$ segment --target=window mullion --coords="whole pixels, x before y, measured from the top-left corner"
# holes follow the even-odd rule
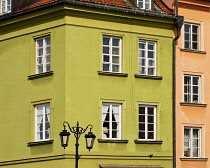
[[[110,72],[113,72],[112,66],[113,68],[112,63],[112,58],[113,60],[112,55],[112,49],[113,51],[112,46],[113,48],[112,43],[113,39],[114,38],[110,37],[110,44],[109,45],[111,46],[109,46],[110,60]]]
[[[148,74],[148,58],[149,60],[148,55],[148,42],[145,42],[145,71],[147,76]]]
[[[110,109],[109,116],[110,120],[109,123],[110,125],[109,138],[113,138],[112,135],[112,109],[113,111],[112,107],[113,109],[112,105],[110,105]]]
[[[42,57],[43,63],[43,72],[46,72],[46,48],[47,50],[46,45],[46,38],[43,38],[43,59]]]
[[[193,76],[190,76],[190,102],[193,103]]]
[[[157,131],[156,126],[156,108],[154,108],[154,119],[153,117],[154,123],[153,122],[154,126],[154,138],[156,141],[156,136],[157,132],[156,129]]]
[[[147,141],[148,137],[148,107],[145,107],[145,138]]]
[[[189,139],[190,137],[189,141],[190,153],[190,157],[192,157],[192,150],[193,152],[192,147],[193,147],[192,144],[192,128],[190,128],[190,135]]]
[[[43,105],[43,114],[42,112],[43,116],[43,140],[45,140],[45,130],[46,132],[45,127],[45,123],[46,122],[45,115],[46,110],[45,112],[46,108],[46,107],[47,106]]]

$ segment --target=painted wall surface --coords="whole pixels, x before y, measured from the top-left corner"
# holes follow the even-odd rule
[[[176,67],[176,77],[177,81],[176,92],[177,97],[176,100],[176,107],[177,135],[177,168],[206,168],[210,167],[210,162],[207,160],[210,156],[210,149],[208,143],[210,140],[209,132],[210,130],[209,120],[210,116],[209,111],[209,105],[210,101],[209,92],[210,88],[209,84],[210,78],[209,74],[210,70],[209,59],[210,48],[208,46],[210,42],[209,29],[210,31],[210,13],[209,9],[210,5],[209,2],[204,1],[190,0],[179,0],[179,15],[183,15],[185,19],[185,23],[195,24],[200,26],[200,51],[183,50],[184,46],[184,25],[182,28],[182,34],[178,42],[177,48]],[[184,157],[184,127],[201,128],[200,143],[201,141],[201,157],[197,158]],[[196,75],[200,76],[201,80],[200,90],[201,98],[201,103],[181,103],[185,101],[184,100],[184,74]]]
[[[85,148],[85,141],[82,134],[80,141],[79,152],[81,156],[79,163],[80,167],[90,167],[97,168],[100,164],[141,165],[161,165],[165,168],[172,168],[172,52],[173,28],[173,20],[167,19],[134,15],[128,15],[121,13],[112,13],[108,11],[96,10],[70,6],[57,6],[0,22],[0,69],[1,73],[0,88],[1,92],[0,97],[0,131],[0,166],[25,168],[32,167],[74,167],[75,140],[72,134],[70,138],[70,145],[64,150],[60,145],[59,133],[63,128],[62,123],[66,120],[73,126],[78,120],[83,128],[92,123],[94,133],[98,139],[102,139],[102,102],[122,103],[122,140],[128,140],[128,143],[95,141],[94,147],[89,153]],[[97,72],[102,70],[102,35],[122,37],[122,73],[127,73],[128,77],[100,75]],[[157,104],[157,137],[162,143],[153,143],[145,142],[137,145],[133,140],[137,139],[138,125],[138,104]],[[138,74],[138,42],[139,38],[157,41],[157,76],[162,76],[162,80],[151,78],[135,78],[134,74]],[[34,141],[34,104],[48,101],[51,105],[51,139],[54,143],[27,147],[27,143]],[[53,75],[32,80],[28,80],[28,76],[35,74],[35,39],[47,35],[51,35],[51,59]],[[153,154],[152,158],[147,156]]]

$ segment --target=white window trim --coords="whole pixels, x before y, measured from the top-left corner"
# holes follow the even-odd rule
[[[10,5],[7,4],[7,0],[5,0],[5,12],[3,12],[2,7],[3,9],[3,4],[2,6],[3,0],[0,0],[0,15],[7,14],[5,13],[10,13],[11,12],[11,6],[12,0],[10,0]],[[9,8],[7,8],[9,5],[10,9],[10,10],[6,10]]]
[[[183,38],[183,48],[186,49],[200,51],[201,49],[201,40],[200,37],[201,39],[201,34],[200,29],[201,31],[201,25],[199,24],[194,23],[190,23],[186,22],[187,23],[184,23],[183,29],[184,33]],[[193,33],[192,32],[192,27],[193,25],[198,26],[198,35],[197,33],[198,39],[197,41],[198,45],[198,49],[193,49],[192,46],[192,41],[193,43],[192,36]],[[185,40],[186,42],[185,37],[185,25],[190,25],[191,29],[190,36],[190,48],[185,48]]]
[[[137,7],[138,7],[141,9],[151,10],[151,2],[152,4],[151,0],[149,0],[149,9],[146,9],[145,6],[146,2],[145,1],[147,0],[137,0]],[[139,4],[139,1],[143,1],[143,7],[144,8],[140,8]]]
[[[202,133],[201,135],[202,128],[198,127],[184,127],[184,131],[185,129],[189,129],[190,131],[190,138],[189,136],[190,142],[189,141],[190,148],[189,146],[190,151],[190,155],[189,157],[187,156],[183,156],[186,158],[201,158],[202,156],[201,157],[202,151],[201,143],[202,141],[201,137]],[[193,137],[193,130],[196,129],[199,131],[198,134],[198,156],[196,157],[191,156],[193,155],[193,150],[192,150],[194,147],[192,142],[194,138]],[[184,147],[184,151],[185,153],[185,145]],[[185,136],[184,138],[184,143],[185,141]],[[182,154],[184,155],[186,154]]]
[[[102,71],[105,72],[120,73],[122,72],[122,39],[121,37],[109,36],[105,36],[105,34],[102,38],[102,43],[103,41],[104,36],[105,37],[112,39],[119,39],[119,63],[113,63],[112,60],[113,59],[112,56],[112,50],[113,46],[112,44],[112,40],[109,41],[111,41],[109,45],[103,45],[103,42],[102,44]],[[114,72],[112,68],[112,65],[116,65],[114,64],[119,65],[119,70],[118,72]],[[109,64],[110,69],[108,70],[110,71],[104,71],[103,69],[103,65],[105,64]],[[104,62],[103,59],[104,55],[109,55],[110,60],[108,61],[110,62]],[[104,54],[103,51],[103,47],[109,47],[109,54]]]
[[[145,43],[146,46],[145,51],[145,59],[144,57],[145,61],[145,71],[144,75],[143,73],[140,73],[142,65],[141,64],[141,58],[144,58],[142,57],[141,57],[140,53],[142,49],[139,46],[139,61],[138,72],[139,70],[138,74],[142,75],[155,76],[156,76],[157,63],[156,56],[157,58],[156,54],[157,56],[157,51],[156,46],[157,48],[157,42],[153,41],[150,41],[139,39],[139,43],[137,44],[144,43]],[[154,45],[154,58],[152,59],[148,58],[148,44],[150,43]],[[154,74],[150,75],[149,73],[148,75],[148,69],[149,67],[153,68],[154,67]],[[154,62],[154,66],[150,66],[149,66],[148,62],[149,60],[153,60]]]
[[[50,62],[48,63],[50,66],[50,70],[51,68],[51,38],[50,36],[47,36],[43,37],[36,39],[36,70],[36,74],[40,74],[38,68],[38,67],[40,64],[38,62],[38,57],[41,57],[39,56],[38,56],[38,52],[39,46],[38,48],[38,43],[37,41],[39,40],[43,40],[43,55],[41,56],[42,60],[42,64],[43,72],[40,73],[50,72],[49,71],[51,70],[47,71],[46,64],[47,66],[46,57],[48,55],[49,55],[50,59]],[[50,39],[50,43],[49,48],[50,46],[50,53],[48,54],[46,52],[46,48],[47,46],[45,41],[48,37]]]
[[[184,95],[183,98],[183,102],[190,103],[201,103],[201,76],[199,75],[191,75],[185,74],[183,80],[184,88],[183,86],[183,91]],[[185,101],[185,95],[188,93],[185,93],[185,89],[184,87],[186,86],[185,82],[185,78],[186,76],[190,77],[191,82],[190,87],[191,92],[189,93],[190,95],[190,99],[189,101]],[[193,97],[194,93],[193,92],[193,86],[198,86],[198,102],[193,102]],[[193,77],[198,77],[198,85],[193,85],[192,80],[193,82]]]
[[[121,119],[122,108],[122,104],[120,103],[104,103],[106,102],[102,103],[102,139],[115,140],[121,140],[121,131],[122,133],[121,127],[121,123],[122,117]],[[104,130],[103,125],[104,121],[103,120],[103,112],[104,114],[103,110],[103,106],[106,105],[107,105],[111,107],[110,110],[111,111],[112,109],[112,105],[118,105],[119,107],[119,136],[116,138],[112,138],[111,136],[111,132],[110,130],[109,136],[111,138],[104,138],[103,135]],[[110,124],[110,129],[111,131],[112,129],[112,124]],[[112,114],[110,111],[110,115],[109,118],[112,118],[111,114]],[[112,120],[109,120],[109,124],[111,121]]]
[[[42,110],[43,114],[42,112],[43,117],[43,121],[47,121],[45,119],[45,112],[46,108],[45,110],[46,105],[49,105],[50,108],[50,103],[46,103],[42,104],[38,104],[34,105],[35,113],[35,121],[34,126],[35,130],[34,134],[35,134],[34,138],[35,136],[35,140],[36,142],[41,141],[51,140],[50,139],[51,134],[50,134],[51,132],[50,131],[51,127],[50,126],[49,133],[49,138],[45,138],[45,134],[43,134],[43,139],[38,139],[37,134],[38,130],[37,125],[37,107],[42,106],[43,108],[43,112]],[[45,129],[45,124],[43,124],[43,132]],[[51,107],[50,109],[50,116],[51,114]],[[51,126],[51,120],[49,122]],[[51,116],[49,117],[51,118]]]
[[[138,120],[138,140],[143,141],[153,141],[157,140],[157,106],[155,105],[151,105],[139,104],[138,107],[138,118],[139,120],[139,114],[140,116],[139,111],[139,107],[144,107],[145,109],[145,139],[139,139],[139,130],[140,132],[139,127],[140,121]],[[154,108],[154,139],[149,139],[147,138],[148,136],[147,137],[148,133],[148,126],[147,128],[148,122],[148,116],[147,118],[148,114],[148,107]]]

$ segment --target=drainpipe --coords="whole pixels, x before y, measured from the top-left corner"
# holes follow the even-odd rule
[[[173,168],[176,168],[176,42],[179,38],[181,33],[181,28],[184,22],[184,17],[178,15],[178,0],[176,0],[176,11],[175,16],[176,14],[176,20],[174,21],[176,33],[176,37],[173,40],[173,45],[172,43],[173,51],[173,73],[173,81],[172,85],[173,89],[172,93],[173,95],[173,101],[172,105],[173,111],[173,129]]]

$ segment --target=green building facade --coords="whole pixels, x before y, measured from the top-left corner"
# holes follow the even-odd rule
[[[79,143],[79,168],[99,168],[130,167],[140,167],[171,168],[173,160],[172,131],[172,46],[174,35],[174,23],[177,19],[176,15],[169,14],[158,8],[156,11],[139,9],[132,4],[123,1],[123,5],[102,4],[77,1],[54,1],[38,4],[34,2],[30,5],[15,12],[5,14],[0,16],[0,101],[0,167],[11,168],[15,167],[22,168],[33,168],[37,167],[46,168],[73,168],[75,164],[75,139],[72,133],[70,137],[69,145],[65,150],[61,147],[59,133],[63,130],[63,121],[68,121],[72,127],[79,121],[81,127],[85,127],[89,124],[94,125],[92,130],[96,137],[93,149],[89,152],[86,148],[84,135],[81,135]]]

